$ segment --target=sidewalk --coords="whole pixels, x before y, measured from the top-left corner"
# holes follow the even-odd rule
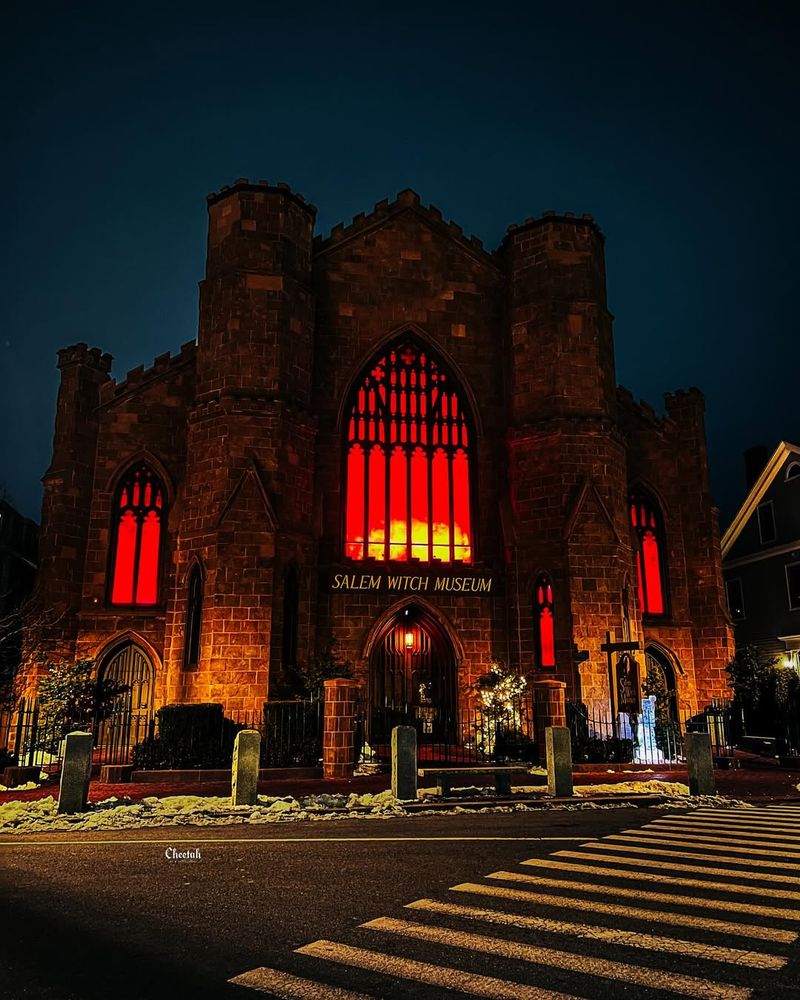
[[[755,802],[800,800],[800,771],[783,769],[764,761],[757,767],[715,771],[719,795]],[[285,779],[259,782],[258,793],[270,796],[304,796],[328,793],[377,793],[389,787],[390,777],[387,773],[355,777],[351,779],[327,780],[321,778]],[[225,796],[230,795],[230,782],[204,782],[104,784],[94,780],[90,785],[89,800],[95,802],[113,797],[135,801],[153,796],[161,798],[174,795]],[[674,769],[628,772],[621,770],[608,771],[600,767],[595,771],[574,773],[575,785],[600,784],[653,780],[688,783],[687,771]],[[14,800],[29,801],[58,794],[58,782],[52,781],[36,789],[0,791],[0,803]]]

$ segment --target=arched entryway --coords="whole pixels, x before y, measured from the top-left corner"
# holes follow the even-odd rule
[[[151,712],[153,703],[154,672],[152,662],[143,649],[133,642],[127,642],[113,650],[103,661],[98,672],[98,681],[101,687],[112,684],[123,688],[114,700],[115,710],[125,709],[135,712]]]
[[[457,691],[455,658],[452,646],[445,632],[434,618],[414,604],[401,609],[391,618],[373,644],[369,662],[369,698],[370,714],[369,737],[372,742],[382,742],[389,738],[393,726],[403,724],[416,726],[420,742],[443,741],[455,732],[457,720]]]
[[[673,724],[677,724],[678,717],[676,678],[675,671],[669,658],[663,650],[653,645],[647,645],[645,652],[645,685],[650,694],[659,704],[659,714]]]
[[[101,763],[128,763],[131,749],[152,735],[155,673],[152,659],[141,646],[130,640],[113,647],[101,661],[98,671],[98,687],[101,695],[98,710],[96,748]],[[112,698],[103,697],[103,688],[119,691]]]

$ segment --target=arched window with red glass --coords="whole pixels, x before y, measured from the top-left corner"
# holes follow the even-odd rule
[[[352,560],[364,559],[453,563],[471,563],[475,557],[472,523],[472,472],[474,432],[462,391],[453,375],[427,347],[408,336],[381,351],[356,384],[345,414],[346,450],[345,474],[344,555]]]
[[[120,481],[114,496],[112,518],[110,599],[112,604],[127,605],[156,605],[159,599],[159,578],[162,535],[166,504],[164,487],[156,473],[145,463],[138,463],[130,468]]]
[[[552,581],[548,574],[541,574],[536,579],[534,591],[535,634],[536,656],[538,666],[543,669],[555,669],[554,601]]]
[[[631,491],[629,501],[630,519],[636,542],[637,593],[640,610],[644,616],[663,616],[667,614],[668,604],[668,585],[666,567],[666,546],[662,515],[658,505],[650,494],[640,488]]]

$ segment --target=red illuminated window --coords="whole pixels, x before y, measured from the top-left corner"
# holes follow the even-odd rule
[[[667,586],[664,533],[660,511],[650,496],[642,491],[633,491],[629,497],[630,516],[636,539],[637,590],[640,609],[643,615],[658,616],[667,614]]]
[[[546,669],[555,668],[554,609],[552,581],[547,574],[541,574],[537,579],[535,586],[534,602],[535,612],[535,632],[537,659],[539,667]]]
[[[473,437],[468,415],[455,380],[427,349],[411,340],[403,340],[386,350],[369,368],[356,389],[347,414],[347,439],[345,529],[345,554],[348,558],[432,562],[473,561],[471,522],[471,450]]]
[[[153,605],[158,602],[161,535],[164,512],[164,490],[158,478],[146,464],[140,464],[131,468],[118,486],[115,496],[113,510],[112,542],[111,603],[127,605]]]

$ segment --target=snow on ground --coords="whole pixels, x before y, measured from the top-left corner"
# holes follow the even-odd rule
[[[291,797],[258,796],[258,805],[233,807],[229,798],[188,795],[148,797],[136,802],[113,798],[90,804],[86,813],[58,816],[56,800],[52,796],[32,801],[11,801],[0,805],[0,834],[31,834],[55,831],[82,831],[181,826],[254,825],[305,820],[322,821],[351,818],[382,819],[409,815],[401,803],[387,790],[376,794],[353,794],[330,793],[297,798]],[[665,806],[733,805],[732,801],[718,796],[688,797],[688,787],[680,783],[656,781],[632,781],[616,784],[575,787],[576,796],[586,800],[593,795],[655,793],[669,796]],[[452,815],[466,812],[501,813],[545,808],[567,810],[618,808],[616,804],[587,801],[546,804],[540,801],[528,806],[524,801],[501,805],[488,804],[492,789],[465,788],[458,791],[472,799],[487,797],[487,806],[468,810],[454,799],[451,810],[436,809],[437,815]],[[524,791],[538,796],[546,790],[541,786],[525,786]],[[432,799],[436,789],[424,789],[419,792],[421,800]],[[429,814],[432,810],[420,810],[417,815]]]

